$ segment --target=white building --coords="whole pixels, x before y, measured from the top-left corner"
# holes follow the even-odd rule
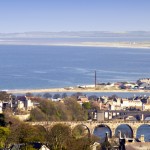
[[[2,108],[3,104],[1,100],[0,103],[0,113],[4,112],[2,110]]]
[[[133,107],[142,109],[142,104],[141,100],[134,100],[122,99],[121,108],[123,109]]]

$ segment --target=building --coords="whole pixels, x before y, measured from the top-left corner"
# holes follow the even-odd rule
[[[4,102],[0,101],[0,113],[4,112],[2,111],[3,103]]]
[[[33,102],[30,100],[31,99],[25,96],[18,96],[15,101],[15,104],[17,104],[17,108],[22,110],[26,110],[29,111],[34,108],[34,106]]]
[[[122,99],[121,108],[124,109],[130,108],[134,108],[142,110],[142,104],[141,100],[134,100]]]
[[[77,102],[81,105],[86,102],[89,102],[88,97],[84,96],[79,96],[77,100]]]

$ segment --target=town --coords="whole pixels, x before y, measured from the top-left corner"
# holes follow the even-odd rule
[[[113,149],[119,149],[119,147],[129,146],[129,147],[133,144],[138,145],[137,141],[141,143],[148,143],[150,142],[145,140],[143,133],[138,139],[137,134],[138,128],[144,124],[149,124],[150,116],[150,96],[144,95],[136,96],[135,94],[131,97],[126,98],[122,97],[118,97],[117,95],[105,96],[91,95],[87,96],[87,94],[79,92],[75,93],[72,93],[72,95],[66,95],[69,93],[57,93],[53,94],[49,93],[38,94],[34,95],[33,93],[27,93],[24,95],[15,95],[8,93],[4,91],[0,91],[0,113],[2,116],[5,115],[9,118],[12,117],[18,119],[31,125],[39,125],[52,127],[58,124],[66,125],[71,126],[78,126],[84,124],[88,128],[89,132],[88,134],[92,135],[97,127],[109,127],[110,133],[105,135],[103,138],[103,143],[113,146]],[[136,84],[134,83],[130,84],[125,83],[121,85],[121,87],[130,88],[137,89],[141,87],[145,89],[149,89],[149,84],[150,78],[138,80]],[[129,138],[128,135],[123,135],[119,129],[117,134],[117,126],[125,124],[131,128],[132,132]],[[90,145],[94,150],[99,147],[105,146],[98,140],[94,140]],[[5,124],[12,124],[13,121],[9,121],[12,119],[8,119],[10,120]],[[117,141],[114,145],[114,140]],[[134,87],[130,85],[135,85]],[[40,145],[43,146],[47,145]]]

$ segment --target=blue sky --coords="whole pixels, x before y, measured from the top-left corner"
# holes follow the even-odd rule
[[[150,13],[150,0],[0,0],[0,33],[18,32],[41,31],[113,31],[117,32],[142,30],[146,31],[150,31],[150,21],[149,17]]]

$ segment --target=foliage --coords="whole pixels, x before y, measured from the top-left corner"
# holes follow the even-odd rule
[[[92,136],[89,138],[87,135],[87,134],[82,135],[80,138],[76,138],[73,136],[78,134],[74,132],[79,132],[76,130],[75,129],[72,133],[70,127],[62,124],[56,124],[49,132],[48,141],[48,145],[51,150],[90,150],[90,146],[96,141],[98,141],[98,139]],[[85,130],[84,128],[81,129]]]
[[[5,145],[5,143],[10,133],[10,132],[9,128],[5,127],[0,127],[0,148],[3,148]]]
[[[67,96],[66,92],[65,94],[64,92],[61,97],[64,98],[68,97]]]
[[[83,137],[88,135],[88,133],[86,132],[88,132],[86,128],[82,125],[79,125],[77,126],[72,130],[72,134],[75,139],[79,139]]]
[[[31,110],[30,115],[30,120],[35,121],[44,121],[48,120],[48,119],[44,112],[40,111],[42,110],[38,108],[35,108]]]
[[[99,110],[100,108],[99,102],[91,100],[93,101],[89,102],[91,103],[91,109]]]
[[[5,126],[6,124],[4,114],[0,114],[0,126]]]
[[[79,98],[77,97],[82,96],[84,95],[84,94],[80,92],[78,92],[71,95],[71,97]]]
[[[31,116],[30,120],[33,121],[42,121],[46,120],[53,121],[64,121],[81,120],[86,120],[87,118],[87,110],[83,109],[77,102],[76,99],[72,98],[65,98],[64,102],[54,102],[50,100],[42,99],[38,102],[40,103],[39,107],[32,110],[31,112]]]
[[[53,99],[56,99],[61,98],[61,95],[58,93],[57,93],[53,95]]]
[[[102,150],[112,149],[110,148],[112,147],[109,141],[104,141],[101,146],[102,148]]]
[[[67,144],[71,137],[71,130],[68,126],[60,124],[55,125],[51,130],[50,130],[48,142],[49,143],[49,147],[53,150],[62,150],[67,149]]]
[[[90,146],[91,144],[88,138],[84,137],[83,138],[77,139],[72,139],[70,143],[68,145],[68,150],[91,150]]]
[[[22,146],[21,145],[20,150],[36,150],[32,145],[26,144]]]
[[[90,145],[96,141],[92,136],[87,135],[88,133],[86,128],[82,127],[77,128],[71,131],[70,127],[64,124],[58,124],[54,125],[51,129],[46,128],[42,126],[32,126],[26,123],[22,122],[15,118],[6,114],[5,120],[7,123],[7,125],[9,121],[9,127],[1,127],[2,129],[6,129],[7,132],[0,132],[0,138],[3,138],[1,145],[2,147],[10,145],[14,143],[16,144],[20,144],[24,145],[20,148],[23,150],[25,149],[34,150],[34,149],[31,145],[31,143],[37,142],[44,143],[52,150],[77,150],[81,149],[82,150],[90,150]],[[73,105],[72,101],[67,102],[67,100],[66,99],[67,104],[71,102],[72,103],[68,105]],[[66,107],[63,103],[59,103],[57,104],[61,104]]]
[[[52,96],[50,93],[44,93],[43,96],[43,98],[48,98],[46,99],[50,98],[51,100]]]
[[[83,109],[82,109],[81,105],[77,103],[76,99],[72,98],[67,98],[66,100],[65,98],[64,104],[66,105],[67,109],[70,113],[71,120],[70,118],[70,120],[79,121],[87,120],[88,116],[87,115],[87,111]]]
[[[7,101],[8,103],[9,99],[10,94],[8,94],[8,93],[4,91],[0,91],[0,100],[5,101]]]
[[[86,109],[91,109],[91,103],[89,102],[84,102],[82,105],[83,108]]]
[[[28,92],[27,94],[26,92],[26,96],[29,97],[33,97],[34,96],[33,93]]]

